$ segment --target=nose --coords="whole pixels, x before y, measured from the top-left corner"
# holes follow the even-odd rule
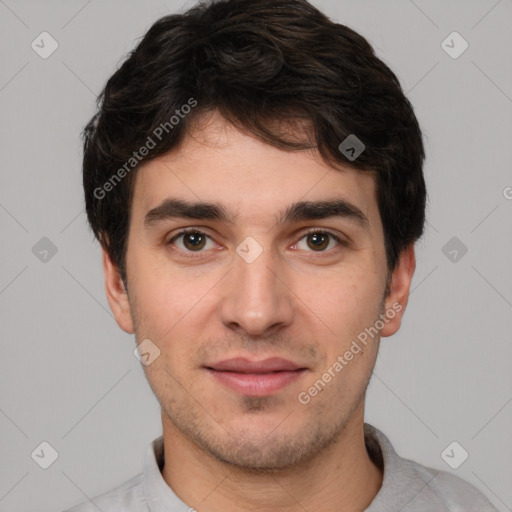
[[[291,324],[293,319],[293,294],[286,282],[286,277],[283,270],[284,266],[279,262],[279,258],[273,255],[271,250],[264,249],[262,253],[253,261],[249,262],[235,253],[234,269],[226,275],[227,279],[224,283],[225,288],[222,293],[222,301],[220,307],[220,313],[222,321],[227,327],[233,330],[244,330],[248,335],[257,336],[262,336],[278,330]]]

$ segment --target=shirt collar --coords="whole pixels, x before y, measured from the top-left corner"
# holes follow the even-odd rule
[[[164,465],[164,448],[163,435],[152,441],[147,452],[144,470],[143,488],[149,511],[154,512],[191,512],[193,509],[180,500],[166,482],[161,473],[161,469]]]

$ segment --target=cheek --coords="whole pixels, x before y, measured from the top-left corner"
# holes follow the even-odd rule
[[[133,251],[131,259],[131,274],[137,277],[134,283],[138,301],[143,312],[154,321],[170,323],[178,321],[192,306],[198,302],[203,294],[201,289],[207,284],[202,280],[190,275],[189,270],[172,265],[166,258],[164,252],[155,252],[150,249]]]
[[[297,284],[298,295],[306,306],[305,312],[309,310],[309,315],[314,314],[317,318],[317,322],[323,323],[331,337],[335,337],[339,343],[349,342],[349,336],[356,336],[363,329],[374,322],[380,311],[383,289],[376,273],[375,278],[367,266],[365,270],[345,272],[341,269],[327,273],[320,279],[301,279]]]
[[[132,303],[136,319],[136,333],[139,340],[149,338],[165,351],[181,358],[180,353],[188,347],[192,350],[191,341],[199,338],[193,330],[199,327],[198,316],[206,303],[206,294],[209,288],[203,281],[187,278],[185,274],[172,273],[161,268],[153,268],[147,263],[134,268],[137,281],[134,285],[132,297]],[[169,351],[169,344],[173,344],[173,350]]]

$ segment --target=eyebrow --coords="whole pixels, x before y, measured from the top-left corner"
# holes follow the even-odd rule
[[[147,212],[144,219],[144,227],[150,228],[166,220],[181,218],[200,220],[213,220],[231,224],[239,216],[231,214],[225,207],[217,203],[201,202],[191,202],[173,198],[167,198],[159,205]],[[365,214],[356,206],[343,199],[319,201],[302,201],[294,203],[278,215],[277,222],[283,224],[309,220],[315,220],[333,217],[347,219],[354,222],[363,228],[368,228],[369,221]]]

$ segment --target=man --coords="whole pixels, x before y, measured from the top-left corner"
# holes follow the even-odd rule
[[[382,431],[364,423],[365,393],[374,367],[381,339],[399,330],[415,268],[414,244],[422,234],[425,214],[424,150],[420,127],[394,73],[376,56],[366,40],[347,27],[333,22],[304,0],[225,0],[200,5],[182,14],[159,19],[104,87],[98,112],[84,130],[84,186],[88,220],[102,246],[107,299],[121,329],[135,334],[145,374],[161,406],[163,435],[150,444],[143,473],[72,511],[241,511],[395,512],[496,511],[479,491],[459,478],[399,457]]]

